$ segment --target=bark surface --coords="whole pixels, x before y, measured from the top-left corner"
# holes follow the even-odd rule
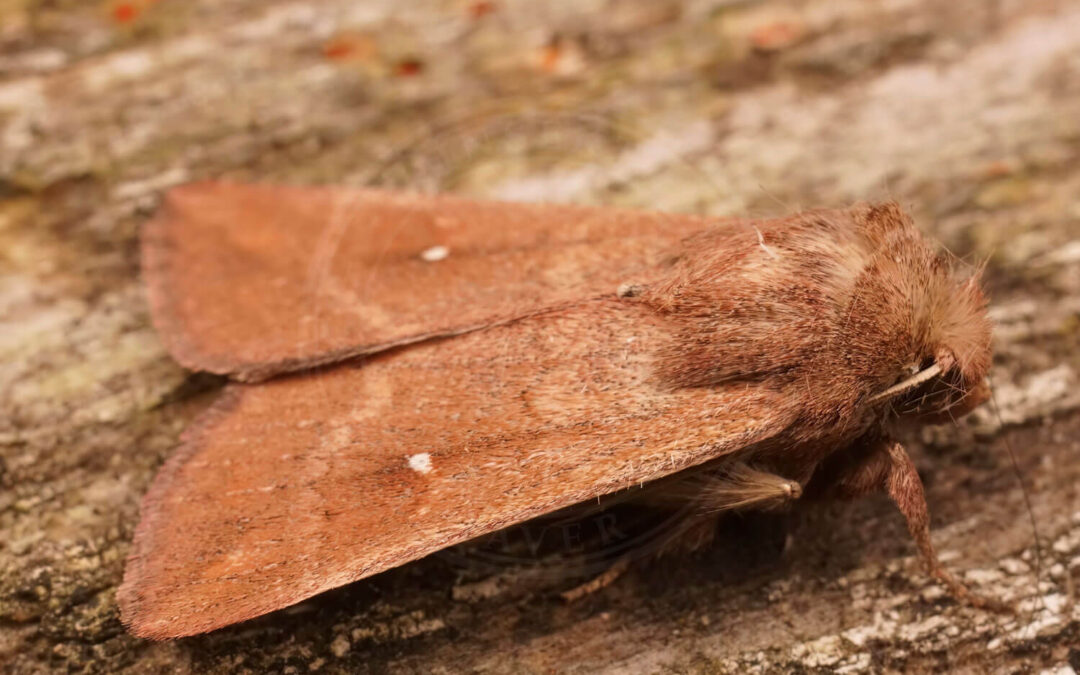
[[[479,2],[134,0],[100,3],[0,0],[0,670],[7,672],[883,672],[1069,672],[1080,667],[1080,614],[1073,597],[1080,551],[1080,3],[1048,0],[705,2],[592,0]],[[152,644],[124,633],[114,600],[142,494],[184,427],[218,393],[221,381],[187,373],[168,358],[150,324],[138,274],[137,232],[167,187],[190,180],[212,178],[409,187],[497,198],[609,204],[722,215],[764,215],[892,197],[962,259],[985,261],[996,329],[993,381],[1000,418],[986,406],[958,425],[929,429],[907,442],[926,481],[936,544],[950,568],[980,593],[1016,602],[1019,613],[1005,617],[956,605],[923,575],[899,515],[884,498],[798,510],[779,559],[745,527],[705,556],[667,558],[569,606],[553,595],[560,587],[517,568],[488,573],[435,556],[255,621],[190,640]],[[1042,535],[1036,551],[1030,517]]]

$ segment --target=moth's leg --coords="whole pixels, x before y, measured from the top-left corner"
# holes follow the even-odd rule
[[[653,487],[639,500],[643,503],[661,506],[685,508],[688,501],[692,506],[685,519],[649,557],[656,557],[677,553],[690,553],[706,548],[715,538],[718,518],[722,512],[747,509],[772,510],[782,507],[801,496],[802,488],[798,482],[751,467],[742,462],[733,462],[722,466],[693,472],[686,476],[661,482]],[[575,601],[605,588],[627,571],[637,557],[631,554],[617,559],[608,569],[592,579],[560,594],[564,600]]]
[[[618,557],[607,569],[581,584],[560,593],[561,598],[568,602],[574,602],[606,588],[625,574],[633,565],[646,564],[661,557],[671,555],[688,555],[704,549],[713,543],[716,535],[718,516],[716,512],[704,513],[697,510],[685,515],[685,519],[678,523],[677,527],[662,540],[656,549],[648,553],[630,552]]]
[[[751,509],[770,510],[781,508],[802,496],[803,491],[801,483],[752,467],[742,462],[735,462],[708,472],[702,472],[699,483],[697,499],[701,512],[712,513],[729,510]]]
[[[841,496],[857,497],[883,489],[895,503],[906,520],[908,528],[930,576],[946,587],[953,597],[974,606],[998,609],[1003,607],[1000,602],[978,596],[970,591],[941,565],[931,539],[929,512],[923,485],[914,463],[901,444],[889,441],[882,444],[882,450],[869,454],[864,461],[852,467],[850,471],[839,479],[836,487]]]
[[[641,503],[682,509],[689,503],[695,505],[695,513],[714,514],[722,511],[747,509],[770,510],[781,508],[802,496],[803,488],[799,482],[753,467],[742,461],[730,461],[723,464],[698,468],[658,482],[650,487],[639,499]]]
[[[656,555],[690,553],[709,547],[715,539],[718,518],[726,511],[751,511],[766,512],[780,510],[802,496],[803,488],[799,482],[750,466],[740,460],[721,465],[697,469],[674,480],[663,481],[650,490],[644,502],[682,510],[685,515],[679,527],[670,533],[657,551]]]
[[[629,568],[632,561],[630,556],[624,556],[619,558],[608,568],[597,576],[582,584],[561,593],[562,599],[568,602],[573,602],[592,594],[610,585],[624,574]]]
[[[909,532],[914,540],[929,574],[946,588],[954,598],[977,607],[987,607],[998,603],[972,593],[941,565],[931,539],[929,513],[923,485],[914,463],[900,443],[893,442],[888,444],[886,451],[889,459],[889,469],[885,483],[886,491],[906,519]]]
[[[803,495],[803,488],[799,482],[751,466],[741,461],[737,461],[695,471],[679,481],[665,487],[667,500],[685,510],[685,519],[677,530],[673,531],[657,552],[658,556],[674,553],[690,553],[710,547],[715,541],[720,517],[727,511],[746,511],[759,513],[778,512]]]

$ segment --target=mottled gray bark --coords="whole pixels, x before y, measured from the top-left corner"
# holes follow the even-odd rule
[[[159,1],[129,5],[90,3],[0,2],[0,599],[0,663],[8,671],[136,671],[675,672],[959,670],[1001,672],[1080,669],[1080,612],[1072,601],[1080,554],[1080,390],[1080,4],[1074,2],[806,0],[796,10],[781,2],[496,1],[490,14],[471,2]],[[985,261],[997,327],[993,377],[1001,421],[984,408],[956,427],[929,429],[911,444],[926,479],[939,550],[977,591],[1018,603],[1015,617],[989,614],[954,604],[922,575],[898,514],[882,499],[801,511],[779,563],[717,566],[715,557],[670,560],[632,573],[595,596],[567,607],[511,571],[492,580],[464,573],[440,558],[420,562],[245,625],[190,640],[155,644],[128,637],[118,622],[115,595],[141,495],[186,423],[211,400],[219,383],[191,377],[168,359],[149,323],[137,273],[136,232],[165,187],[191,179],[217,176],[294,182],[383,183],[506,198],[581,201],[727,214],[763,214],[891,196],[903,202],[923,226],[963,258]],[[1044,544],[1036,556],[1027,510],[1006,446],[1014,451]]]

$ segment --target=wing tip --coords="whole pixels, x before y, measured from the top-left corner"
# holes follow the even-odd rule
[[[149,558],[156,549],[160,553],[158,534],[167,527],[161,507],[168,492],[177,484],[178,474],[186,464],[203,446],[203,439],[216,424],[232,412],[238,404],[243,394],[242,386],[230,386],[225,389],[214,403],[190,424],[182,433],[180,443],[158,471],[140,504],[140,516],[125,563],[123,578],[116,595],[122,625],[135,636],[155,640],[166,640],[198,634],[249,618],[245,617],[226,620],[191,621],[201,613],[188,612],[186,616],[157,616],[163,609],[148,597],[157,587],[176,588],[165,585],[153,571]]]
[[[130,580],[126,574],[124,580],[117,594],[120,620],[125,629],[134,637],[155,641],[166,641],[189,637],[205,633],[253,618],[259,614],[230,617],[215,616],[208,619],[204,612],[190,611],[181,613],[176,609],[168,610],[175,613],[166,614],[164,607],[147,600],[137,591],[138,580]]]
[[[187,369],[231,376],[250,381],[264,378],[265,364],[251,363],[213,353],[200,344],[198,338],[190,329],[180,301],[179,279],[174,259],[174,252],[184,223],[193,209],[204,208],[207,198],[219,198],[221,190],[241,188],[237,185],[215,181],[198,181],[173,187],[166,192],[158,212],[143,225],[140,238],[140,265],[152,322],[166,349],[175,360]]]
[[[193,630],[187,626],[182,626],[179,621],[166,617],[155,617],[155,613],[139,591],[140,581],[138,573],[134,575],[125,570],[124,578],[117,592],[117,600],[120,622],[129,633],[136,637],[156,641],[170,640],[206,632],[202,630]]]
[[[270,184],[250,184],[211,180],[203,180],[175,186],[166,191],[157,213],[143,225],[140,238],[140,266],[152,323],[167,351],[183,368],[226,376],[242,382],[258,382],[281,373],[305,369],[352,356],[364,349],[344,349],[317,359],[296,358],[273,361],[245,359],[234,353],[216,351],[193,330],[191,319],[184,310],[182,280],[175,258],[183,233],[185,222],[198,221],[198,212],[204,210],[215,211],[215,202],[231,201],[241,194],[244,199],[265,198],[266,193],[295,190],[300,188]]]
[[[174,600],[155,600],[143,592],[144,581],[140,571],[130,574],[125,570],[124,580],[116,593],[120,622],[129,633],[138,638],[154,641],[168,641],[202,634],[249,620],[273,611],[256,609],[242,605],[225,605],[223,611],[211,612]]]

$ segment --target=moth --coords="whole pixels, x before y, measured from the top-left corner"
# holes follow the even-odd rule
[[[193,635],[265,614],[331,589],[560,508],[634,487],[682,482],[715,510],[768,508],[808,497],[848,499],[883,490],[896,502],[931,574],[958,596],[978,603],[938,562],[930,538],[927,504],[915,465],[895,438],[898,428],[958,418],[985,400],[992,331],[977,273],[964,273],[932,246],[895,202],[806,212],[775,219],[727,219],[578,206],[500,203],[376,190],[207,183],[176,187],[143,232],[143,272],[154,322],[169,352],[186,368],[227,375],[232,381],[211,408],[192,424],[146,494],[118,598],[123,622],[135,635],[158,639]]]

